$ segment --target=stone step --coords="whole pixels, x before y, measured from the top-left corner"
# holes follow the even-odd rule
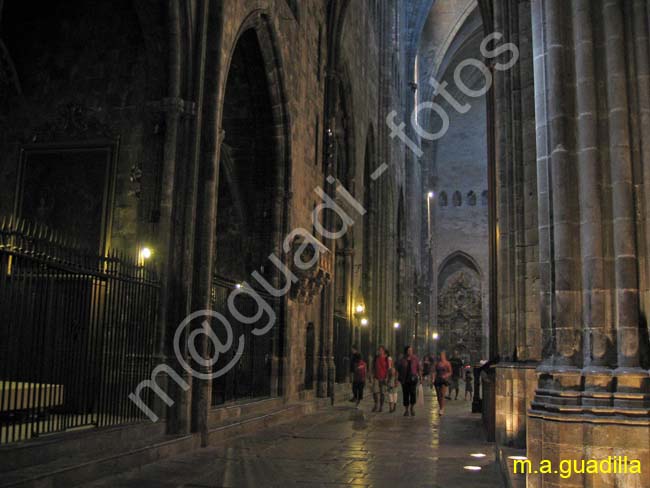
[[[326,405],[326,401],[318,400],[319,401],[290,404],[265,412],[257,412],[234,419],[232,418],[225,421],[222,425],[214,426],[209,430],[209,441],[210,445],[216,444],[225,440],[248,434],[276,425],[294,420],[298,417],[313,413],[318,409]]]
[[[231,404],[221,407],[212,409],[208,414],[208,424],[209,428],[218,426],[230,420],[235,420],[244,417],[252,416],[273,410],[281,409],[286,402],[281,398],[271,398],[269,399],[264,399]]]
[[[133,450],[145,446],[150,440],[164,437],[166,428],[163,421],[157,423],[147,422],[123,426],[62,432],[39,437],[28,441],[0,446],[0,482],[5,477],[4,473],[32,467],[36,459],[40,465],[51,463],[61,458],[77,456],[89,456],[105,455],[119,445],[124,450]]]
[[[120,472],[131,469],[192,450],[199,447],[199,438],[195,434],[186,436],[167,436],[163,439],[151,440],[148,445],[132,450],[123,450],[107,456],[73,456],[3,474],[0,483],[1,488],[59,488],[77,486]]]
[[[200,434],[181,436],[152,435],[135,440],[131,438],[136,430],[123,428],[109,432],[77,434],[78,439],[68,439],[63,436],[46,444],[34,446],[35,450],[30,452],[29,442],[20,447],[21,456],[15,456],[14,465],[19,467],[12,470],[6,468],[0,477],[0,488],[52,488],[80,486],[92,481],[196,449],[200,448]],[[210,413],[210,424],[208,437],[210,445],[293,420],[300,416],[312,413],[328,403],[328,399],[288,404],[281,399],[269,399],[216,409]],[[156,429],[150,426],[139,426],[144,433],[156,434]],[[32,453],[30,465],[24,465],[24,459]],[[81,449],[82,445],[93,446],[85,450]],[[94,445],[98,438],[102,439],[99,443],[99,447]],[[40,461],[38,465],[32,465],[35,459]],[[40,451],[42,458],[37,455]]]

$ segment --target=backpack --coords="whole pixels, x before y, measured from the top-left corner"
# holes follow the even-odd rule
[[[354,372],[354,382],[359,383],[364,383],[366,380],[366,365],[364,361],[363,360],[359,360],[356,365]]]

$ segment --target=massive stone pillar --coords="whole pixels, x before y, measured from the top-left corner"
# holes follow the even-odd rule
[[[572,57],[570,2],[552,1],[533,1],[532,10],[536,116],[538,183],[541,297],[541,314],[543,363],[539,370],[548,373],[540,376],[545,388],[566,390],[570,396],[580,383],[580,375],[582,340],[579,306],[580,302],[579,240],[574,237],[579,233],[578,193],[574,190],[577,174],[574,155],[573,110],[574,99],[572,87],[575,78],[569,62]],[[574,402],[575,398],[563,397],[562,402]]]
[[[498,361],[494,367],[494,394],[496,411],[486,413],[485,418],[495,418],[489,424],[495,427],[494,435],[498,444],[522,448],[526,445],[527,410],[533,398],[537,379],[535,371],[542,349],[539,290],[540,282],[538,211],[538,181],[536,153],[531,8],[530,0],[481,0],[481,6],[485,37],[497,33],[499,42],[487,44],[488,49],[511,46],[497,57],[487,57],[484,61],[492,73],[493,85],[487,97],[488,133],[488,165],[490,244],[489,298],[490,314],[490,359]],[[516,63],[504,70],[513,60],[516,53]]]
[[[353,308],[353,303],[354,269],[354,258],[355,254],[354,249],[350,247],[346,247],[342,252],[345,257],[345,309],[346,320],[345,329],[345,336],[344,351],[337,351],[343,358],[344,369],[342,382],[347,383],[351,382],[350,373],[350,365],[349,361],[351,352],[351,346],[356,342],[353,336],[354,332],[353,316],[352,312]]]
[[[642,265],[647,241],[646,212],[643,189],[650,161],[645,157],[650,136],[647,123],[648,59],[648,2],[626,2],[619,0],[532,0],[532,14],[537,135],[538,184],[543,345],[543,361],[537,371],[539,379],[528,422],[528,455],[534,465],[545,458],[557,465],[561,459],[602,459],[623,454],[646,465],[650,460],[650,379],[643,353],[648,347],[645,307],[640,299],[639,283],[647,283],[647,269]],[[572,486],[643,486],[639,476],[618,473],[607,477],[579,474],[571,478]],[[564,482],[557,473],[529,475],[529,486],[556,486]]]
[[[580,239],[582,291],[582,311],[584,323],[589,326],[591,333],[584,336],[583,358],[585,367],[595,371],[610,364],[613,358],[609,357],[607,344],[613,340],[606,319],[604,305],[608,295],[604,278],[604,269],[603,240],[593,236],[603,236],[601,200],[603,189],[600,179],[601,175],[597,143],[598,131],[593,29],[591,25],[591,2],[573,2],[571,8],[572,12],[573,40],[575,47],[576,95],[576,110],[579,115],[576,121],[576,161],[578,169],[579,203],[581,217],[580,228]]]
[[[160,102],[160,109],[164,113],[165,133],[161,180],[162,181],[160,211],[159,242],[162,267],[159,320],[161,325],[160,335],[156,339],[160,344],[160,364],[168,363],[182,379],[182,387],[180,382],[167,382],[167,390],[175,402],[167,410],[167,431],[171,434],[188,434],[191,430],[191,413],[192,389],[183,387],[192,384],[192,378],[179,362],[181,358],[175,357],[171,340],[178,325],[188,313],[187,290],[191,288],[191,277],[183,272],[184,268],[191,268],[191,263],[183,262],[184,231],[179,223],[178,210],[185,203],[180,195],[184,194],[183,181],[184,172],[178,170],[178,162],[182,156],[188,141],[184,138],[181,125],[183,112],[188,104],[182,97],[181,76],[183,65],[181,46],[181,14],[177,4],[168,3],[169,51],[169,68],[167,97]]]
[[[605,62],[607,93],[606,97],[609,119],[608,129],[609,143],[609,163],[611,191],[614,272],[616,293],[615,300],[616,305],[614,321],[617,332],[617,363],[621,373],[625,373],[622,369],[639,368],[639,351],[638,268],[636,242],[634,189],[633,185],[631,144],[630,117],[625,46],[625,29],[623,15],[623,6],[620,1],[609,0],[602,3],[602,14],[604,26]]]

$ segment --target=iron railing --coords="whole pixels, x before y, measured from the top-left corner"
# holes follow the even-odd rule
[[[228,296],[237,286],[237,281],[215,275],[212,286],[212,302],[213,310],[223,315],[232,328],[233,345],[226,354],[221,354],[212,371],[220,371],[232,361],[237,350],[238,338],[243,335],[245,344],[241,358],[227,373],[213,378],[212,405],[216,406],[233,401],[267,397],[271,395],[271,380],[274,338],[277,333],[278,323],[267,334],[255,335],[251,332],[257,327],[262,328],[264,323],[249,325],[239,322],[228,309]],[[249,296],[243,294],[238,296],[235,303],[238,311],[244,316],[251,317],[258,312],[258,304]],[[213,331],[223,345],[227,340],[226,329],[213,320]],[[255,290],[268,304],[277,309],[278,300],[262,290]]]
[[[100,427],[136,422],[144,416],[127,396],[143,378],[149,377],[154,361],[159,284],[153,270],[118,252],[111,252],[107,258],[83,251],[60,235],[42,226],[32,226],[20,220],[1,220],[0,225],[0,444],[19,441],[45,434],[87,427]]]

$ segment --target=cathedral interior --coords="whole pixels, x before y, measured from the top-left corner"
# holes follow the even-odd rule
[[[383,487],[650,488],[650,233],[650,199],[645,199],[645,181],[650,185],[650,1],[643,0],[0,0],[0,487]]]

